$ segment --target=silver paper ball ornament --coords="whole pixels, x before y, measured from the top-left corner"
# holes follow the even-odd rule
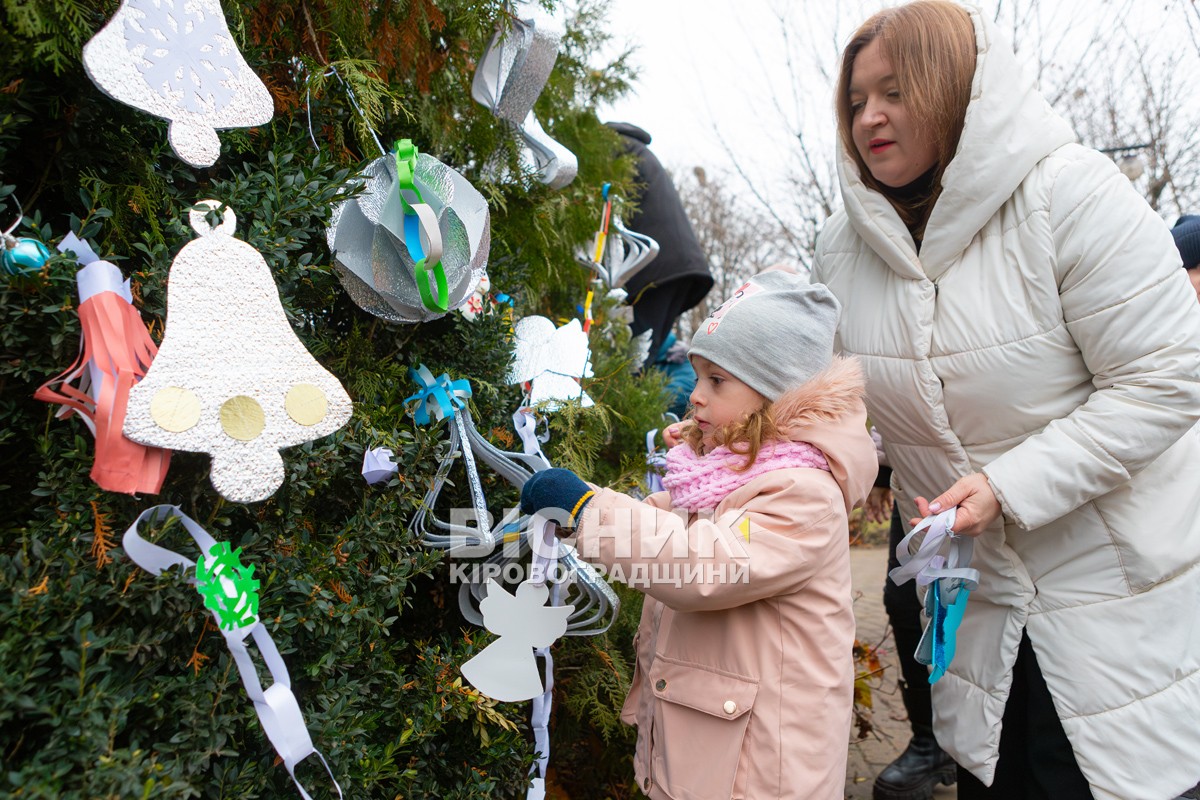
[[[364,192],[335,207],[326,236],[340,280],[353,300],[364,310],[390,322],[411,323],[433,320],[466,303],[485,273],[490,242],[490,213],[484,198],[460,173],[425,153],[416,156],[412,182],[436,220],[436,231],[422,231],[441,239],[441,267],[445,274],[446,296],[437,298],[445,309],[423,302],[417,272],[419,262],[410,246],[411,233],[405,231],[406,209],[396,157],[392,153],[370,162],[363,173]]]

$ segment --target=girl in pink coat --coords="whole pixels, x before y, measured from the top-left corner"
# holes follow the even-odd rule
[[[638,727],[635,778],[648,797],[705,800],[724,798],[842,799],[852,711],[854,629],[848,546],[848,513],[869,493],[877,468],[876,451],[867,431],[858,363],[831,355],[840,306],[826,288],[784,271],[756,275],[707,319],[693,338],[690,355],[698,375],[691,416],[679,428],[683,442],[670,450],[664,491],[641,501],[587,484],[567,470],[546,470],[529,479],[522,492],[522,510],[547,512],[577,537],[579,554],[646,595],[636,641],[637,665],[622,719]]]

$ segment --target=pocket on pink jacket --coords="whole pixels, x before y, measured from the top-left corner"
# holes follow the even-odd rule
[[[653,780],[667,796],[681,800],[708,800],[715,797],[731,797],[758,686],[755,680],[715,672],[700,666],[670,661],[657,654],[650,672],[649,686],[655,696],[654,725],[652,736]]]

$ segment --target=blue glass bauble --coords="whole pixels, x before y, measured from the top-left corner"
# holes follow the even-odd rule
[[[38,240],[30,238],[20,238],[15,240],[15,244],[5,247],[2,252],[2,262],[5,273],[12,275],[28,274],[39,271],[51,257],[51,253],[47,246]]]

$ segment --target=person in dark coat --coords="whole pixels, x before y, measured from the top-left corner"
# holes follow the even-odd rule
[[[648,147],[652,137],[644,130],[629,123],[611,122],[605,124],[620,135],[626,150],[637,157],[637,178],[642,187],[637,212],[623,221],[630,230],[652,237],[660,246],[659,255],[624,284],[634,313],[633,334],[637,335],[647,330],[653,331],[649,352],[656,355],[679,316],[696,305],[707,295],[714,283],[706,257],[691,226],[671,177]]]
[[[1198,300],[1200,300],[1200,215],[1183,215],[1177,221],[1171,232],[1183,262],[1183,266],[1187,271],[1192,284],[1197,293]]]

